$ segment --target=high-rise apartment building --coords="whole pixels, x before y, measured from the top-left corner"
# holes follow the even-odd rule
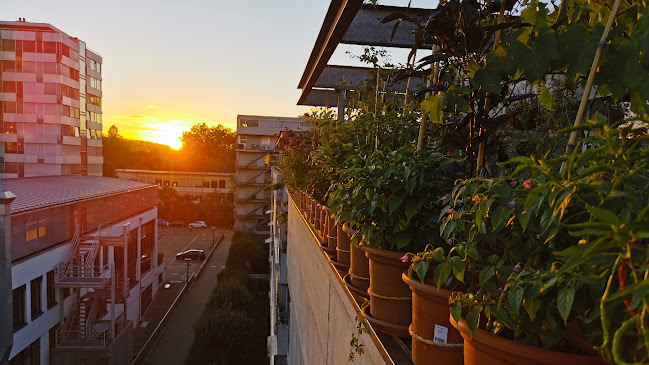
[[[0,23],[0,365],[131,364],[133,357],[133,332],[164,279],[166,262],[158,252],[157,215],[157,186],[141,182],[102,177],[101,69],[102,57],[87,49],[85,43],[48,24],[21,21]]]
[[[273,152],[280,132],[292,130],[308,130],[311,126],[301,118],[294,118],[263,116],[237,115],[237,126],[236,170],[235,179],[236,188],[235,199],[235,229],[256,233],[268,233],[270,219],[267,212],[270,208],[271,199],[269,185],[271,181],[270,167],[266,160],[266,156]]]
[[[0,178],[64,175],[80,175],[101,176],[103,163],[101,134],[102,130],[102,90],[102,57],[87,48],[84,42],[63,32],[50,24],[27,22],[23,20],[12,22],[0,21],[0,133]]]

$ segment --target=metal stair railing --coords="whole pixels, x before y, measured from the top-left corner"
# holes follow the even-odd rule
[[[251,200],[255,198],[257,194],[267,189],[269,187],[265,186],[260,189],[256,191],[252,194],[244,199],[246,201]]]
[[[63,326],[58,328],[56,331],[57,344],[60,344],[68,338],[72,323],[73,323],[76,316],[79,310],[81,302],[81,297],[79,297],[73,306],[73,309],[65,319]]]
[[[245,184],[250,183],[258,177],[267,173],[269,172],[265,170],[255,175],[251,178],[245,181],[237,181],[237,184]],[[264,183],[266,182],[265,180]]]
[[[257,224],[250,229],[248,230],[251,232],[255,231],[258,227],[267,224],[270,220],[270,218],[267,218],[259,220]]]
[[[87,313],[86,319],[84,325],[85,329],[84,333],[86,339],[96,339],[98,336],[97,332],[94,328],[96,318],[98,313],[100,300],[97,296],[93,296],[91,300],[90,309]]]
[[[66,260],[62,267],[57,271],[59,281],[65,277],[66,277],[67,273],[71,267],[71,263],[77,258],[80,241],[80,226],[81,225],[77,224],[76,229],[71,241],[71,247]]]
[[[99,225],[93,237],[92,242],[91,248],[89,253],[86,257],[84,267],[84,271],[86,274],[90,274],[90,276],[95,276],[94,270],[95,268],[94,263],[100,244],[102,226]]]
[[[254,166],[253,164],[257,162],[259,160],[263,158],[268,154],[266,153],[258,157],[243,166]],[[269,152],[266,150],[258,150],[264,152]],[[261,167],[260,165],[259,167]]]

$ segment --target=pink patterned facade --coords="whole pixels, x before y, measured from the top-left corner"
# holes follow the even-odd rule
[[[101,134],[102,126],[101,56],[88,49],[83,41],[70,36],[51,25],[43,23],[30,23],[23,20],[15,22],[0,22],[0,178],[64,175],[78,175],[101,176],[103,163]]]

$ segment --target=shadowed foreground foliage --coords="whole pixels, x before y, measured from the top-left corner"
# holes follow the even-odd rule
[[[267,364],[266,341],[269,331],[268,280],[251,279],[249,272],[252,263],[258,263],[258,256],[264,256],[257,251],[255,244],[257,238],[245,232],[235,231],[227,261],[227,267],[218,274],[218,285],[214,289],[202,314],[194,325],[194,339],[184,364]],[[252,261],[245,258],[251,257]]]

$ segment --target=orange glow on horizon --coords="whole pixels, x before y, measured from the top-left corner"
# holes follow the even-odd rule
[[[161,130],[153,132],[151,137],[152,137],[149,141],[170,146],[173,150],[179,150],[182,146],[180,139],[182,135],[182,131],[175,130],[173,129],[165,130]]]

